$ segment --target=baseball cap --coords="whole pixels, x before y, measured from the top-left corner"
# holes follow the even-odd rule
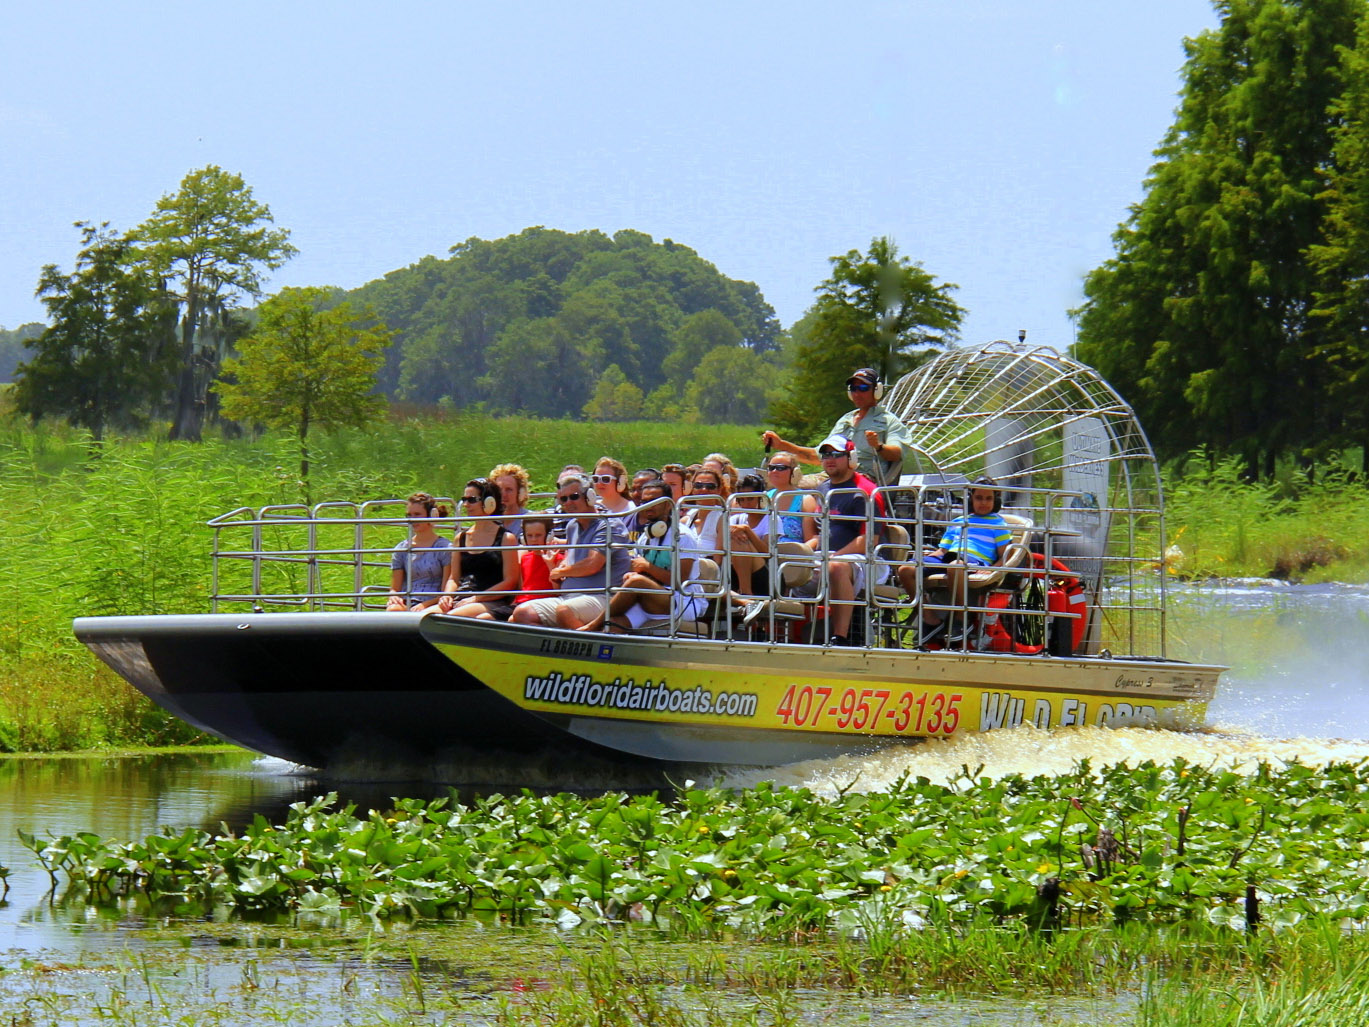
[[[816,448],[820,455],[824,449],[830,449],[839,454],[849,454],[853,452],[855,447],[853,441],[839,434],[833,434],[824,439]]]
[[[872,368],[866,367],[859,369],[852,373],[846,380],[847,385],[855,383],[867,384],[873,386],[879,382],[879,376],[877,371]]]

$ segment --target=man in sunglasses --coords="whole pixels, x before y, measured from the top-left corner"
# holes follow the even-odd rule
[[[535,599],[516,606],[510,620],[514,623],[574,629],[601,617],[608,607],[608,588],[617,588],[631,569],[631,554],[628,542],[612,519],[596,509],[589,479],[583,472],[562,473],[557,485],[557,508],[567,516],[565,560],[550,572],[553,585],[563,590],[563,596]]]
[[[883,385],[876,370],[867,367],[856,370],[846,381],[848,396],[854,408],[839,419],[828,434],[841,436],[853,442],[856,468],[879,485],[897,485],[901,474],[904,451],[910,444],[906,429],[900,420],[879,403],[883,393]],[[816,465],[821,463],[817,448],[802,446],[780,438],[775,432],[767,430],[762,434],[766,447],[794,454],[804,463]]]
[[[875,495],[875,540],[867,539],[867,505],[870,500],[869,481],[856,472],[853,460],[855,446],[849,439],[833,433],[816,447],[827,479],[817,490],[823,495],[826,513],[807,519],[807,544],[825,559],[827,580],[833,602],[830,613],[831,645],[846,645],[854,611],[853,601],[863,594],[867,584],[866,575],[867,553],[877,546],[883,534],[880,518],[885,515],[882,496]],[[816,577],[795,594],[815,595],[820,585],[820,577]],[[875,584],[881,583],[889,568],[877,566]]]

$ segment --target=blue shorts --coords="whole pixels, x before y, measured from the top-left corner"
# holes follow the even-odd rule
[[[952,563],[964,563],[970,566],[984,567],[991,566],[973,554],[965,554],[963,558],[950,559],[928,554],[923,554],[923,563],[928,566],[946,566]]]

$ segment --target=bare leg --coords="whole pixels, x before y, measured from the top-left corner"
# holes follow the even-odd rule
[[[841,601],[854,599],[853,570],[849,563],[833,561],[828,563],[831,599],[838,601],[833,603],[831,617],[833,635],[846,637],[849,631],[853,610],[851,606]]]

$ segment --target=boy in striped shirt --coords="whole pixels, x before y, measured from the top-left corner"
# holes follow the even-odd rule
[[[936,549],[924,553],[921,562],[901,565],[897,571],[899,580],[910,597],[917,594],[917,578],[923,567],[945,567],[951,596],[958,599],[964,596],[964,576],[966,567],[991,566],[999,562],[1012,537],[1009,526],[1000,513],[1002,497],[993,478],[981,477],[972,484],[969,497],[971,512],[958,518],[948,526]],[[925,630],[924,641],[939,634],[944,624],[937,614],[923,607],[922,616]]]

